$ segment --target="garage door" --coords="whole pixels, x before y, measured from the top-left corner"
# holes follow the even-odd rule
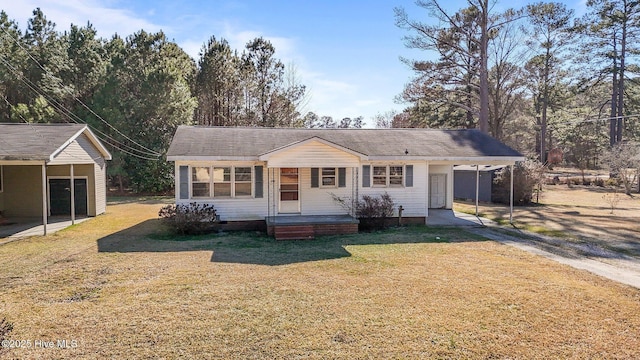
[[[71,215],[71,194],[70,179],[49,179],[50,209],[50,215]],[[87,179],[74,179],[75,190],[75,215],[87,215]]]

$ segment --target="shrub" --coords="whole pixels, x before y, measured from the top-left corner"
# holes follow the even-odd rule
[[[200,204],[193,202],[187,205],[182,204],[174,205],[168,205],[164,207],[158,212],[163,221],[174,233],[194,235],[205,233],[213,230],[217,221],[217,215],[214,206],[210,204]]]
[[[363,195],[361,199],[353,202],[351,198],[341,198],[334,194],[331,195],[333,199],[351,214],[354,214],[360,221],[359,229],[364,230],[378,230],[386,228],[386,219],[394,215],[395,204],[389,193],[385,193],[378,196]]]
[[[544,179],[544,167],[539,161],[527,160],[519,163],[514,166],[514,205],[526,205],[531,203],[534,194]],[[494,180],[493,194],[493,198],[495,202],[508,204],[509,202],[511,172],[510,167],[506,167],[499,172]]]

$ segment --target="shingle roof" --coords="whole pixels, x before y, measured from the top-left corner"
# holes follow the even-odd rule
[[[206,156],[225,157],[255,157],[285,146],[316,137],[371,157],[396,156],[440,158],[497,157],[522,157],[521,154],[488,135],[476,130],[393,129],[317,129],[271,128],[214,127],[196,126],[179,126],[167,154],[169,161],[178,157]]]
[[[12,123],[0,123],[0,160],[46,160],[75,135],[88,128],[83,124],[34,124]]]

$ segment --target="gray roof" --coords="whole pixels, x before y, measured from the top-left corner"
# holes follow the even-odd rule
[[[309,129],[287,128],[262,128],[179,126],[167,154],[169,161],[179,158],[216,156],[233,158],[242,157],[256,157],[277,149],[316,137],[370,157],[395,156],[437,158],[500,157],[522,157],[521,154],[488,135],[476,130],[393,129]]]
[[[99,141],[88,129],[87,125],[83,124],[36,124],[14,123],[0,123],[0,160],[49,160],[52,155],[75,136],[84,131],[90,134],[91,140],[98,143],[101,151],[106,151]],[[111,158],[107,151],[106,157]]]

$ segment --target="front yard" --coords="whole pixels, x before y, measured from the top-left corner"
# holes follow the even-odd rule
[[[0,246],[0,319],[5,317],[15,326],[8,339],[30,341],[30,348],[4,349],[11,358],[289,358],[633,358],[640,358],[640,291],[509,247],[475,237],[461,230],[438,228],[403,228],[380,233],[324,238],[312,241],[278,242],[257,233],[213,235],[176,241],[161,232],[156,216],[162,201],[110,204],[107,214],[55,234],[17,241]],[[69,348],[46,348],[41,345],[68,339]]]

